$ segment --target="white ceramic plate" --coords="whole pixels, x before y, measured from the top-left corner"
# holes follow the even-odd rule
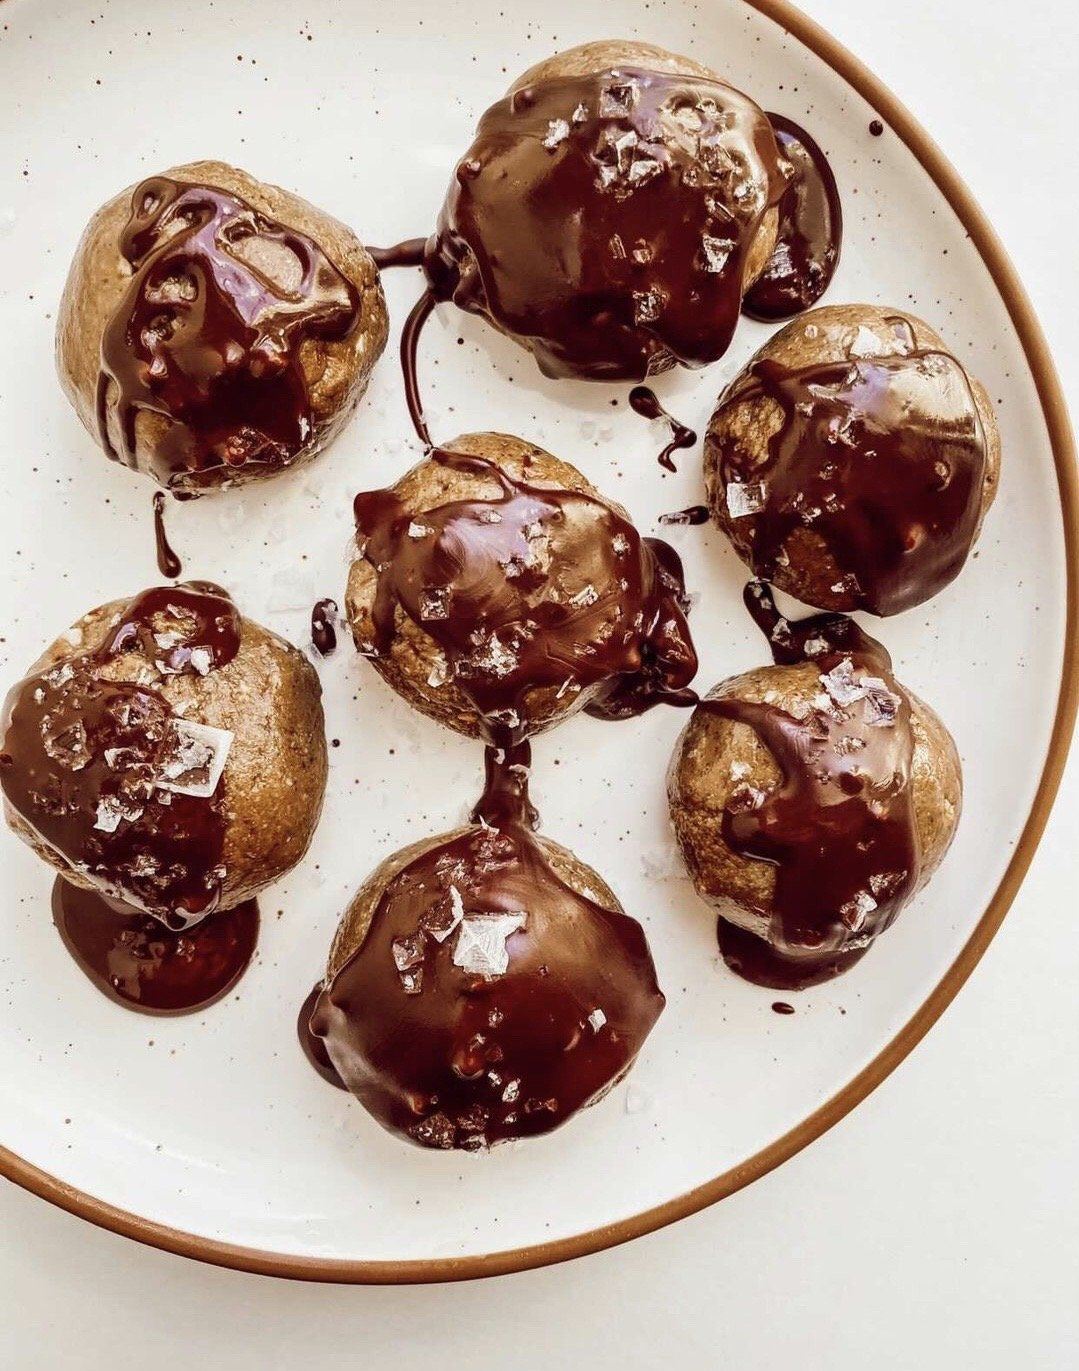
[[[1043,823],[1065,744],[1067,700],[1053,731],[1065,661],[1068,578],[1062,503],[1070,478],[1051,372],[1024,304],[981,223],[978,248],[930,173],[928,152],[883,91],[871,106],[834,67],[743,0],[650,4],[640,0],[505,0],[504,9],[400,0],[391,5],[192,0],[180,6],[9,0],[0,13],[0,566],[5,607],[0,672],[5,687],[83,609],[154,582],[149,484],[103,459],[63,399],[52,368],[53,318],[69,259],[88,214],[124,185],[176,162],[215,156],[296,190],[380,244],[427,231],[476,117],[518,70],[552,50],[599,36],[638,36],[706,60],[765,105],[802,121],[829,153],[844,195],[847,242],[828,301],[869,300],[909,307],[938,326],[997,401],[1005,451],[1002,487],[974,561],[943,596],[882,628],[903,680],[936,706],[957,737],[966,773],[966,811],[953,849],[936,880],[865,960],[841,980],[799,996],[794,1017],[773,1014],[773,993],[739,982],[717,962],[713,920],[681,874],[667,833],[663,770],[684,718],[665,709],[617,727],[579,718],[537,743],[533,789],[549,832],[596,865],[647,929],[669,1005],[628,1084],[553,1136],[482,1157],[414,1151],[381,1131],[355,1102],[323,1085],[298,1053],[293,1024],[348,896],[375,863],[402,844],[457,823],[480,783],[480,749],[410,712],[346,646],[321,668],[333,751],[325,817],[305,863],[266,897],[260,955],[234,995],[202,1016],[152,1021],[102,999],[67,956],[49,920],[50,873],[10,834],[3,839],[4,924],[0,952],[0,1106],[7,1173],[89,1217],[180,1250],[266,1270],[365,1279],[462,1275],[549,1259],[613,1242],[729,1191],[820,1131],[886,1072],[948,1001],[1002,914]],[[246,613],[303,643],[312,601],[343,591],[353,491],[391,481],[415,459],[392,342],[355,422],[318,464],[251,493],[227,493],[171,510],[170,529],[188,573],[228,584]],[[572,460],[652,532],[658,515],[700,499],[699,455],[668,476],[654,462],[658,434],[626,408],[626,388],[544,382],[528,357],[478,323],[446,309],[425,333],[421,372],[435,436],[477,428],[513,430]],[[677,528],[671,537],[686,561],[703,686],[764,660],[763,643],[739,607],[744,571],[715,532]],[[768,333],[746,321],[725,361],[702,374],[664,377],[656,388],[675,413],[702,428],[718,390]],[[393,272],[385,284],[397,325],[419,288],[414,273]],[[883,138],[867,128],[878,111],[891,116]],[[932,166],[954,203],[963,193]]]

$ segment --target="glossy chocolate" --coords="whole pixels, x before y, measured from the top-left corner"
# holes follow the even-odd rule
[[[556,377],[639,381],[676,363],[698,368],[724,355],[735,329],[745,284],[747,257],[769,208],[778,203],[787,185],[775,137],[765,114],[748,98],[717,80],[624,67],[594,73],[541,80],[500,100],[481,117],[475,141],[458,165],[425,258],[433,296],[485,317],[531,350],[544,374]]]
[[[152,505],[153,510],[156,558],[158,569],[161,575],[168,578],[178,578],[182,573],[182,562],[169,543],[164,516],[164,511],[166,495],[164,491],[159,491],[154,494]]]
[[[631,390],[628,399],[631,408],[638,414],[651,420],[663,420],[670,426],[671,438],[658,455],[657,460],[660,465],[672,472],[676,470],[672,455],[678,450],[690,448],[697,442],[697,435],[695,431],[682,424],[666,411],[651,388],[639,384]]]
[[[681,510],[664,513],[659,516],[659,523],[670,526],[700,526],[708,522],[710,515],[706,505],[694,505]]]
[[[216,908],[225,874],[222,862],[225,822],[222,783],[209,798],[185,793],[174,787],[197,780],[207,761],[164,696],[154,686],[110,678],[111,664],[125,653],[138,652],[155,665],[157,676],[181,673],[204,675],[229,663],[239,649],[241,617],[225,591],[206,582],[193,583],[153,588],[134,597],[94,641],[33,672],[11,690],[5,705],[0,781],[7,805],[43,844],[103,893],[179,929],[198,921]]]
[[[530,826],[526,771],[507,778],[500,758],[491,755],[487,797],[476,807],[498,824],[483,823],[428,846],[392,877],[379,897],[363,939],[337,970],[317,1001],[309,1026],[343,1081],[383,1127],[424,1147],[479,1150],[503,1141],[548,1132],[599,1097],[628,1070],[665,1004],[643,932],[636,920],[572,889],[554,869]],[[508,766],[524,767],[521,753]]]
[[[489,475],[502,487],[498,498],[455,501],[430,510],[410,511],[392,489],[363,493],[354,500],[358,546],[377,574],[372,653],[387,656],[394,641],[398,611],[409,617],[444,653],[445,674],[476,708],[486,740],[507,747],[532,731],[527,695],[544,687],[586,698],[588,712],[607,719],[638,714],[658,703],[688,704],[695,698],[686,689],[697,668],[688,628],[680,561],[660,540],[642,539],[631,523],[602,501],[586,494],[527,485],[485,458],[436,449],[432,459],[451,468]]]
[[[329,656],[336,650],[337,644],[336,621],[338,616],[338,604],[331,598],[324,598],[315,603],[311,612],[311,638],[313,647],[323,657]]]
[[[313,240],[266,217],[233,192],[156,176],[141,183],[133,192],[131,213],[118,247],[132,271],[131,282],[103,334],[97,404],[100,439],[108,454],[132,467],[142,463],[136,455],[136,420],[142,411],[162,415],[171,423],[146,460],[146,469],[160,484],[193,492],[236,476],[282,469],[310,442],[316,421],[300,357],[305,341],[345,339],[360,323],[359,293]],[[272,279],[250,259],[252,241],[272,256],[287,284]],[[108,419],[114,414],[120,447],[113,446]]]
[[[165,927],[158,919],[97,892],[78,888],[58,875],[52,892],[53,919],[64,943],[78,965],[100,991],[127,1008],[158,1015],[190,1013],[207,1008],[234,987],[249,964],[257,942],[259,923],[258,904],[252,899],[206,919],[193,928],[176,930]]]
[[[712,430],[708,440],[718,448],[719,499],[745,524],[752,540],[750,564],[756,575],[769,580],[786,561],[785,542],[797,530],[809,530],[823,541],[841,572],[833,591],[844,596],[844,606],[890,616],[934,596],[960,572],[973,542],[981,511],[986,460],[985,435],[968,376],[957,360],[942,350],[919,348],[905,319],[892,321],[903,352],[886,357],[854,357],[791,370],[772,360],[757,360],[722,396],[717,415],[730,405],[775,403],[783,420],[769,439],[765,461],[757,466],[740,446],[727,443]]]
[[[803,129],[784,116],[768,113],[780,150],[792,169],[788,184],[778,204],[779,220],[776,247],[760,276],[745,293],[742,309],[748,317],[767,322],[787,319],[817,303],[829,286],[838,264],[842,240],[842,208],[835,177],[821,149]]]
[[[701,701],[700,710],[751,727],[772,755],[782,775],[778,785],[762,795],[748,787],[729,802],[720,821],[723,840],[734,852],[775,866],[775,887],[769,908],[759,911],[770,918],[768,941],[720,920],[719,944],[731,969],[759,984],[786,989],[804,988],[845,970],[894,919],[918,883],[922,859],[910,785],[914,746],[910,699],[892,675],[888,652],[844,615],[817,615],[793,623],[779,615],[767,587],[751,582],[745,601],[768,638],[777,664],[811,663],[818,672],[820,689],[799,718],[776,705],[720,696]]]

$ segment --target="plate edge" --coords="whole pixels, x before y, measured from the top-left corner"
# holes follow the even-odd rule
[[[742,0],[819,57],[880,114],[926,170],[971,238],[999,293],[1018,336],[1037,391],[1053,451],[1063,518],[1067,580],[1065,638],[1061,680],[1050,742],[1031,809],[1005,873],[968,941],[921,1006],[877,1056],[823,1105],[756,1154],[703,1185],[630,1218],[563,1239],[485,1255],[400,1261],[371,1261],[297,1256],[235,1245],[161,1225],[114,1206],[69,1185],[0,1146],[0,1175],[76,1216],[147,1245],[218,1266],[284,1278],[347,1284],[419,1284],[475,1279],[551,1265],[619,1245],[702,1210],[767,1174],[831,1128],[880,1084],[918,1044],[958,993],[998,930],[1025,877],[1051,812],[1068,754],[1079,698],[1079,493],[1074,440],[1059,378],[1035,311],[1001,241],[962,178],[906,107],[853,53],[788,0]]]

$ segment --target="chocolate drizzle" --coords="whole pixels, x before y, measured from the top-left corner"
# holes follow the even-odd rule
[[[665,1004],[643,932],[638,922],[594,897],[577,893],[556,870],[531,828],[526,772],[505,776],[504,761],[489,753],[487,792],[477,807],[485,821],[426,847],[387,882],[357,945],[334,970],[316,1003],[309,1025],[339,1076],[383,1127],[424,1147],[479,1150],[503,1141],[548,1132],[598,1098],[628,1070]]]
[[[780,149],[792,168],[792,174],[778,206],[779,222],[776,246],[765,268],[743,297],[742,312],[752,318],[767,322],[790,318],[814,305],[827,290],[838,264],[842,240],[842,210],[837,184],[828,161],[817,144],[796,124],[782,115],[768,113]]]
[[[735,496],[751,535],[751,567],[759,577],[771,579],[783,563],[787,538],[797,530],[809,530],[823,541],[840,570],[840,580],[832,588],[846,608],[863,608],[879,615],[891,615],[925,601],[949,583],[962,568],[974,538],[981,510],[986,454],[985,434],[966,372],[950,353],[917,347],[909,324],[898,318],[892,321],[903,350],[898,355],[850,358],[791,370],[770,359],[755,361],[721,398],[720,409],[748,402],[775,401],[782,413],[782,423],[769,439],[766,460],[756,465],[738,445],[720,445],[719,473],[729,511]]]
[[[166,496],[164,491],[157,491],[153,498],[153,509],[156,557],[158,569],[161,575],[170,578],[176,578],[182,574],[182,562],[169,543],[164,518],[164,505]]]
[[[259,923],[258,904],[251,899],[202,921],[197,927],[181,930],[168,929],[159,920],[100,893],[79,888],[58,876],[54,884],[52,902],[54,921],[64,943],[78,965],[100,991],[127,1008],[159,1015],[189,1013],[207,1008],[233,988],[249,964],[257,942]]]
[[[310,442],[317,421],[302,363],[303,344],[311,339],[343,340],[359,325],[359,293],[313,240],[266,217],[236,194],[212,187],[157,177],[142,182],[133,193],[131,214],[120,240],[120,252],[133,270],[132,280],[103,334],[97,406],[100,439],[108,455],[136,467],[136,423],[139,413],[151,412],[171,421],[146,459],[147,470],[160,484],[192,493],[235,475],[282,469]],[[120,446],[114,446],[109,421],[114,414]]]
[[[775,705],[721,695],[701,701],[699,710],[752,728],[774,758],[782,779],[769,793],[736,792],[722,815],[722,837],[734,852],[775,866],[775,888],[767,913],[771,922],[767,942],[720,920],[720,945],[729,964],[747,978],[775,988],[800,988],[838,973],[890,925],[917,885],[922,860],[910,786],[914,744],[909,697],[892,675],[888,652],[844,615],[818,615],[791,623],[779,615],[767,587],[753,582],[746,589],[746,605],[770,641],[777,664],[810,663],[819,674],[820,690],[800,718]]]
[[[184,928],[215,911],[223,884],[224,801],[220,782],[211,795],[195,794],[213,769],[214,755],[201,726],[186,723],[153,684],[138,683],[180,673],[203,675],[226,665],[239,651],[240,617],[226,592],[206,582],[193,582],[177,586],[152,588],[133,598],[95,642],[35,671],[12,689],[6,702],[0,782],[7,805],[39,840],[103,893],[175,928]],[[119,679],[113,664],[125,654],[137,651],[147,660]]]
[[[499,101],[481,117],[475,141],[458,165],[424,262],[433,295],[486,318],[532,350],[543,373],[556,377],[639,381],[676,363],[700,368],[726,352],[739,316],[749,251],[769,209],[780,200],[786,185],[774,134],[766,116],[751,100],[717,80],[626,67],[540,81]]]
[[[444,674],[477,710],[484,739],[502,747],[512,746],[531,732],[528,694],[544,687],[585,699],[588,712],[602,718],[627,718],[659,703],[690,704],[695,697],[686,688],[696,671],[696,658],[688,632],[680,560],[664,542],[641,538],[632,524],[599,499],[578,492],[540,488],[517,480],[486,458],[437,449],[432,459],[453,469],[490,475],[503,489],[498,498],[459,500],[430,510],[410,511],[392,489],[363,493],[354,500],[358,546],[377,574],[372,653],[387,656],[394,642],[398,612],[407,616],[435,642],[444,656]]]
[[[667,412],[651,389],[642,385],[633,388],[630,392],[628,399],[631,408],[638,414],[651,420],[664,420],[669,424],[671,431],[671,440],[659,453],[657,459],[659,465],[672,472],[676,470],[672,455],[678,450],[690,448],[698,441],[696,432],[682,424]]]

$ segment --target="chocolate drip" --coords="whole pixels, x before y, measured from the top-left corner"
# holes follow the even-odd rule
[[[671,526],[699,526],[708,522],[710,517],[708,508],[704,505],[694,505],[682,510],[661,514],[658,519],[661,524]]]
[[[479,1150],[505,1140],[548,1132],[600,1096],[628,1070],[665,1004],[643,932],[636,920],[576,891],[556,872],[530,827],[526,777],[502,774],[519,762],[489,756],[487,790],[476,810],[497,819],[430,845],[392,877],[378,900],[361,941],[326,984],[310,1018],[310,1032],[325,1043],[326,1055],[347,1086],[383,1127],[422,1146]]]
[[[311,1018],[324,986],[319,981],[313,988],[304,1001],[297,1017],[297,1033],[301,1048],[309,1063],[323,1080],[338,1089],[347,1090],[347,1087],[330,1060],[323,1039],[314,1035],[311,1030]]]
[[[768,322],[789,318],[815,304],[827,290],[838,264],[842,240],[842,210],[836,181],[825,155],[808,134],[790,119],[770,112],[768,116],[781,151],[793,170],[778,206],[779,222],[776,246],[762,273],[745,294],[741,310],[749,317]]]
[[[786,189],[775,137],[764,113],[746,97],[717,80],[627,68],[544,80],[500,100],[482,116],[474,143],[459,164],[427,251],[426,270],[434,296],[486,318],[532,350],[543,373],[557,377],[639,381],[677,362],[698,368],[724,355],[738,320],[749,252],[768,210]]]
[[[146,460],[149,472],[162,484],[193,491],[235,473],[282,469],[308,444],[317,422],[302,363],[303,345],[312,339],[343,340],[359,325],[359,293],[313,240],[266,217],[237,195],[217,188],[156,177],[142,182],[133,193],[131,216],[120,238],[120,252],[133,269],[133,279],[103,333],[97,403],[100,439],[109,455],[135,467],[137,415],[150,412],[171,421]],[[114,448],[108,421],[115,414],[121,446]]]
[[[338,613],[338,604],[331,598],[323,598],[314,605],[311,612],[311,637],[314,648],[324,658],[335,652],[337,645],[337,637],[335,623]]]
[[[426,449],[430,449],[432,445],[423,410],[420,394],[417,367],[417,353],[419,337],[427,320],[433,312],[436,301],[430,291],[426,291],[418,300],[408,316],[403,327],[400,343],[400,355],[407,407],[416,434]]]
[[[57,876],[52,897],[54,922],[68,951],[93,984],[107,996],[130,1009],[155,1014],[183,1014],[205,1009],[228,993],[238,981],[249,964],[257,942],[259,919],[257,903],[251,899],[184,931],[167,928],[155,918],[97,892],[82,889]]]
[[[925,601],[955,578],[965,561],[976,532],[981,507],[986,451],[985,436],[967,374],[954,357],[942,351],[918,349],[908,324],[894,320],[903,350],[900,355],[850,359],[791,370],[773,361],[758,361],[725,393],[720,406],[769,400],[779,406],[783,421],[769,439],[765,461],[755,467],[737,447],[721,451],[719,468],[730,508],[731,489],[743,487],[753,496],[751,513],[744,515],[752,531],[752,568],[762,579],[774,576],[788,538],[795,530],[808,530],[824,542],[842,573],[833,590],[850,597],[851,606],[888,616]]]
[[[396,268],[415,267],[423,267],[427,239],[421,238],[414,238],[403,241],[388,248],[381,248],[369,246],[366,249],[380,271]]]
[[[746,590],[746,605],[769,638],[777,663],[811,662],[820,675],[820,692],[800,718],[774,705],[721,696],[701,701],[700,710],[751,727],[771,753],[782,776],[772,792],[733,797],[722,815],[722,838],[733,851],[776,867],[768,942],[720,921],[720,946],[729,964],[747,978],[775,988],[799,988],[843,971],[892,922],[917,885],[921,863],[911,786],[914,741],[909,697],[893,677],[888,652],[843,615],[818,615],[792,623],[778,614],[767,587],[752,583]]]
[[[179,929],[197,921],[216,909],[223,881],[224,804],[221,783],[208,798],[183,791],[202,781],[212,766],[213,754],[155,687],[112,677],[112,664],[125,653],[138,651],[154,664],[159,677],[180,673],[203,674],[226,665],[239,651],[240,617],[226,592],[206,582],[193,582],[182,585],[152,588],[133,598],[96,642],[37,670],[13,688],[6,702],[0,785],[8,805],[34,835],[104,893]]]
[[[162,490],[153,496],[153,509],[156,557],[158,569],[161,575],[170,578],[176,578],[182,574],[182,562],[169,543],[164,518],[164,504],[166,496]]]
[[[636,386],[631,390],[628,398],[631,408],[640,415],[651,420],[662,419],[669,424],[671,431],[671,441],[658,453],[657,462],[666,469],[673,472],[676,468],[673,459],[673,454],[680,449],[690,448],[698,441],[696,432],[682,424],[666,411],[652,390],[645,386]]]
[[[482,795],[470,814],[472,823],[481,823],[493,828],[516,825],[536,829],[539,825],[539,815],[529,797],[529,782],[531,762],[531,744],[526,740],[507,748],[488,745],[485,749],[485,783]]]
[[[688,630],[680,560],[664,542],[641,538],[632,524],[599,499],[576,492],[538,488],[512,478],[492,461],[437,449],[433,459],[451,468],[488,474],[503,487],[499,498],[455,501],[431,510],[411,512],[392,489],[363,493],[354,500],[358,545],[378,576],[373,610],[375,655],[389,654],[400,610],[437,643],[445,659],[445,674],[476,708],[485,740],[502,747],[511,746],[529,734],[528,692],[545,688],[586,698],[588,712],[607,719],[638,714],[658,703],[689,704],[695,697],[686,689],[697,667]]]

